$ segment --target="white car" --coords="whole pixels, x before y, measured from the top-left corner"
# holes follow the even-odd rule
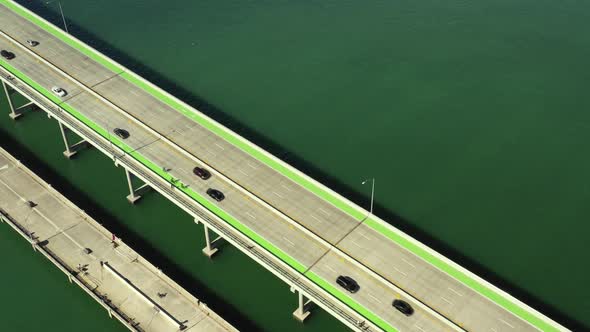
[[[26,41],[28,45],[31,45],[29,46],[34,47],[38,45],[40,43],[34,40],[30,40],[30,39]]]
[[[59,87],[55,86],[51,89],[53,93],[60,97],[65,97],[67,94],[67,92],[63,89]]]

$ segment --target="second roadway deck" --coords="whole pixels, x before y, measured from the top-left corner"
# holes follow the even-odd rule
[[[71,282],[75,282],[84,290],[131,330],[144,331],[180,331],[201,332],[238,332],[233,327],[205,305],[169,278],[120,240],[113,242],[111,233],[43,181],[0,148],[0,218],[11,226],[67,275]]]

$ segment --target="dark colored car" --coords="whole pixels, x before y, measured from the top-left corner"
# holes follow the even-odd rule
[[[394,300],[392,304],[394,308],[395,308],[402,313],[407,316],[409,316],[413,314],[414,313],[414,309],[411,306],[411,305],[406,302],[405,301],[396,299],[397,300]]]
[[[200,167],[196,167],[193,169],[193,173],[200,178],[204,180],[206,180],[210,178],[211,177],[211,173],[205,169]]]
[[[130,135],[128,131],[120,128],[115,128],[113,131],[117,136],[123,139],[127,139]]]
[[[207,190],[207,194],[218,202],[223,200],[225,198],[224,194],[220,191],[215,189],[210,188]]]
[[[1,50],[0,53],[0,55],[8,60],[15,58],[15,54],[6,50]]]
[[[355,293],[361,288],[355,280],[348,276],[339,276],[336,281],[338,285],[339,285],[348,291],[352,293]]]

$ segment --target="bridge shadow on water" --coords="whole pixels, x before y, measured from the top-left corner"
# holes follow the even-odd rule
[[[366,196],[300,157],[270,139],[263,134],[253,130],[193,92],[179,85],[153,68],[143,64],[77,24],[71,20],[67,20],[70,33],[116,61],[140,75],[149,81],[261,147],[272,154],[288,162],[292,166],[303,172],[359,205],[368,206],[368,200]],[[479,262],[472,259],[412,223],[377,202],[374,207],[374,213],[394,226],[503,290],[558,322],[575,331],[590,331],[590,328],[553,305],[545,302],[521,287],[508,281]],[[156,265],[167,266],[171,276],[184,286],[189,285],[190,289],[206,289],[205,285],[194,285],[194,281],[172,262],[150,248],[138,235],[127,236],[130,244],[142,254],[147,251],[146,257]],[[19,2],[58,26],[62,23],[58,13],[38,3]],[[222,303],[212,303],[212,308],[232,322],[241,322],[236,325],[247,331],[255,330],[253,321],[243,325],[241,320],[237,321],[236,312],[228,308],[224,310]],[[92,204],[92,200],[81,193],[75,195],[82,194],[85,198],[83,203],[89,206],[88,211],[96,211],[95,216],[102,220],[113,220],[108,216],[102,216],[103,211]],[[121,224],[112,224],[113,229],[121,234],[128,233]],[[203,298],[211,296],[210,292],[204,291]],[[67,183],[67,179],[62,178],[60,183]],[[31,154],[28,158],[35,161],[35,157]],[[48,172],[42,168],[34,171]],[[48,174],[59,178],[58,174]],[[66,186],[63,190],[72,190]],[[0,140],[4,142],[4,134]]]
[[[152,247],[143,237],[130,229],[121,221],[98,204],[87,194],[73,186],[68,179],[51,169],[29,149],[0,129],[0,140],[2,147],[19,160],[26,166],[70,200],[76,205],[95,219],[111,232],[125,238],[125,243],[136,251],[154,265],[165,271],[167,275],[192,294],[198,298],[214,311],[237,328],[244,331],[258,331],[262,330],[256,323],[245,316],[239,310],[220,298],[204,284],[195,279],[180,266],[157,250]]]

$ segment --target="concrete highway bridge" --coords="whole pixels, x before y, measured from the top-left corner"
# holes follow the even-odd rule
[[[195,222],[204,224],[207,245],[203,252],[210,256],[216,252],[215,241],[220,238],[230,243],[284,281],[298,296],[299,304],[293,315],[302,321],[309,314],[307,303],[312,301],[355,331],[562,331],[567,330],[555,322],[390,225],[216,122],[13,1],[0,0],[0,49],[14,53],[12,60],[0,56],[0,75],[8,99],[16,91],[57,121],[61,129],[66,147],[65,155],[70,157],[86,144],[90,144],[113,160],[115,165],[125,169],[130,190],[128,198],[132,203],[139,198],[141,189],[152,188],[194,217]],[[335,282],[340,275],[352,277],[361,286],[357,293],[348,292]],[[396,298],[412,305],[414,313],[408,317],[391,305]],[[212,176],[205,181],[193,173],[195,166],[208,170]],[[226,197],[221,201],[216,201],[206,193],[209,188],[220,190]],[[23,114],[25,108],[11,104],[11,116],[16,119]],[[72,131],[84,140],[75,144],[69,142],[65,131]],[[146,184],[144,188],[134,188],[131,180],[135,176]],[[114,133],[116,128],[124,129],[130,135],[124,139]],[[220,236],[216,240],[209,240],[209,230]]]

